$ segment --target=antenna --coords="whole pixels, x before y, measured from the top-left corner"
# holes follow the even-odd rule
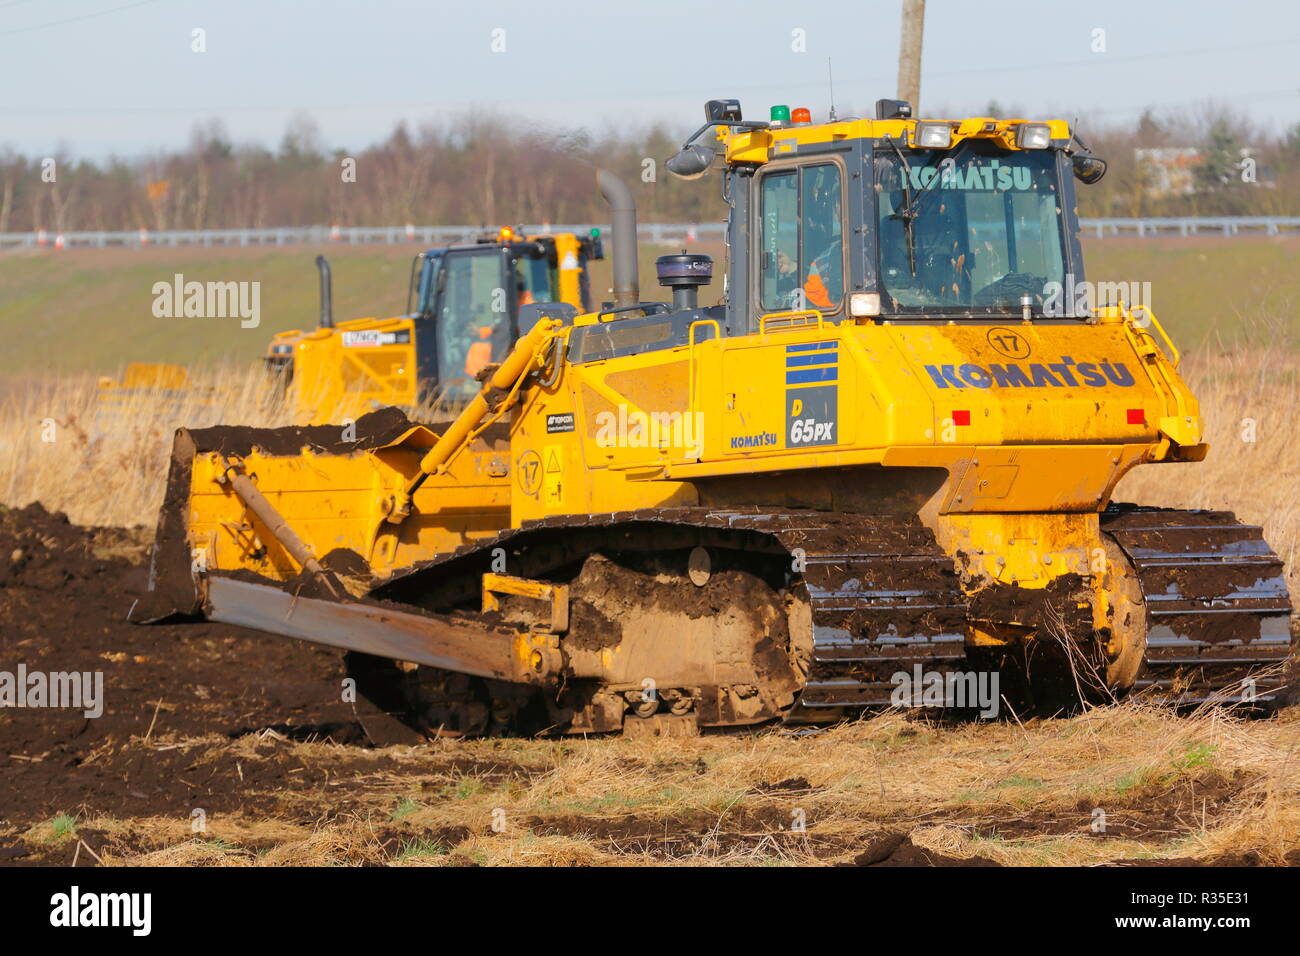
[[[837,121],[837,117],[834,104],[832,62],[830,56],[827,59],[829,96],[830,101],[829,116],[829,121],[833,122]]]

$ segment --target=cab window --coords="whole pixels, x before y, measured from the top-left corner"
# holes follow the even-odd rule
[[[415,280],[416,284],[415,297],[415,314],[421,316],[427,316],[432,314],[437,286],[436,281],[441,265],[442,257],[441,253],[422,254],[416,257],[420,264],[419,273]]]
[[[552,291],[552,272],[545,256],[520,258],[516,264],[516,287],[518,304],[547,303],[555,301]]]
[[[454,393],[473,388],[474,375],[489,362],[501,360],[509,346],[510,321],[506,291],[502,286],[502,261],[500,252],[494,250],[445,256],[437,324],[439,377],[445,388]]]
[[[762,222],[761,241],[761,305],[766,310],[814,309],[834,312],[843,297],[843,256],[840,170],[836,164],[817,164],[770,174],[762,181],[760,201]]]

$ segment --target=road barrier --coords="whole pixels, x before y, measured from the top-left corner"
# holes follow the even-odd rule
[[[490,227],[465,225],[429,226],[344,227],[334,224],[327,226],[282,227],[255,229],[83,231],[61,232],[62,245],[50,242],[47,230],[17,233],[0,233],[0,249],[29,248],[91,248],[165,246],[279,246],[303,244],[411,244],[429,248],[467,240],[491,231]],[[1085,238],[1217,235],[1227,236],[1300,234],[1300,217],[1189,217],[1181,218],[1104,218],[1080,220]],[[639,234],[644,241],[674,245],[708,239],[721,240],[725,225],[718,223],[640,223]],[[608,224],[529,224],[522,227],[524,233],[558,232],[589,233],[593,227],[608,233]]]

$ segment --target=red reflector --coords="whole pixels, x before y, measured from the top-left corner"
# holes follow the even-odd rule
[[[971,421],[970,410],[955,410],[952,414],[953,424],[959,426],[969,426]]]
[[[1145,424],[1145,415],[1143,409],[1140,408],[1136,409],[1127,409],[1127,423],[1131,425],[1140,425]]]

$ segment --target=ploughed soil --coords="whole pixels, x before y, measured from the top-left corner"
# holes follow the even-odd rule
[[[233,737],[271,727],[299,739],[330,738],[344,744],[363,740],[350,705],[341,701],[342,655],[326,648],[243,629],[203,622],[139,626],[125,620],[132,606],[148,589],[147,532],[79,528],[36,505],[0,512],[0,671],[88,672],[103,672],[103,714],[90,720],[81,709],[53,708],[0,708],[0,822],[20,829],[61,813],[128,815],[187,812],[191,806],[238,808],[249,790],[281,786],[291,766],[260,765],[261,779],[226,780],[221,765],[195,770],[193,753],[131,749],[130,742],[218,735]]]
[[[147,590],[149,534],[142,529],[85,529],[35,505],[0,512],[0,677],[19,671],[103,673],[103,714],[91,719],[75,708],[0,706],[0,865],[118,862],[334,862],[376,864],[432,858],[471,864],[491,858],[493,793],[515,798],[549,779],[571,752],[579,762],[591,756],[573,745],[552,745],[539,761],[527,742],[439,742],[378,750],[370,744],[342,693],[344,673],[341,651],[211,622],[131,625],[126,615]],[[598,864],[629,854],[639,861],[755,861],[769,857],[862,866],[997,865],[980,855],[953,856],[916,843],[918,827],[954,825],[989,841],[1088,835],[1092,806],[1081,804],[985,819],[977,812],[939,806],[922,815],[863,814],[830,827],[792,825],[792,810],[826,792],[795,776],[752,787],[719,811],[682,800],[676,782],[656,800],[630,804],[578,794],[530,804],[536,811],[510,821],[536,847],[567,847],[568,857],[524,856],[523,862],[585,862],[571,847],[590,847]],[[1210,775],[1131,800],[1108,803],[1106,840],[1170,841],[1226,814],[1253,781],[1239,775]],[[484,813],[455,823],[444,808],[485,795]],[[686,741],[680,767],[708,782],[708,752],[692,755]],[[191,827],[194,817],[238,823],[217,839]],[[629,763],[624,773],[651,779],[661,770]],[[1189,862],[1258,863],[1241,855]]]

